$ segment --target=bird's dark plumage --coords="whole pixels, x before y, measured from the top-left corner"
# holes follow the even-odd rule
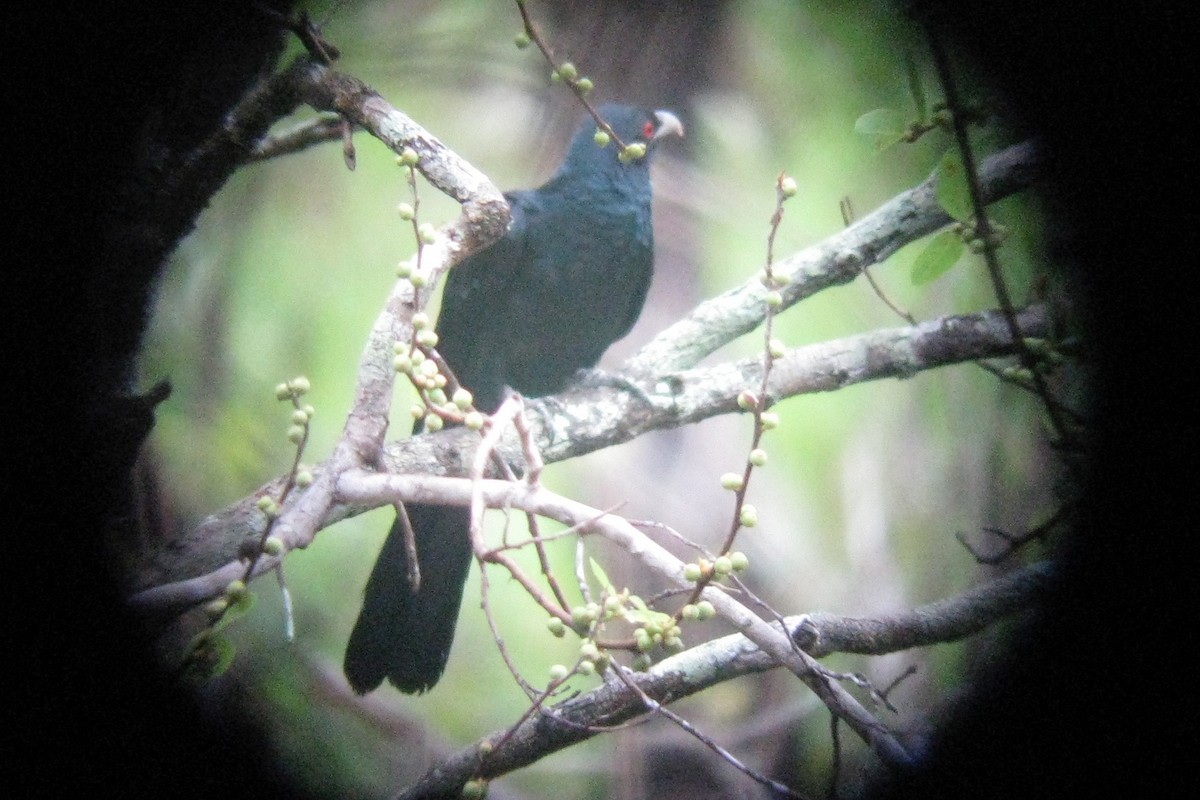
[[[596,128],[590,119],[578,131],[558,172],[540,189],[508,193],[513,218],[505,237],[452,270],[446,284],[438,327],[439,351],[462,384],[473,392],[478,409],[494,411],[506,385],[526,395],[539,396],[560,390],[578,370],[594,366],[609,345],[626,334],[641,311],[654,267],[648,158],[621,164],[615,143],[601,149],[593,139]],[[412,505],[406,507],[415,532],[421,576],[419,592],[410,591],[401,522],[394,523],[368,582],[363,607],[347,647],[344,669],[351,686],[359,693],[371,691],[387,678],[403,692],[423,692],[439,680],[448,657],[471,556],[466,508]],[[599,111],[625,144],[644,143],[650,152],[659,136],[683,131],[674,115],[610,104]]]

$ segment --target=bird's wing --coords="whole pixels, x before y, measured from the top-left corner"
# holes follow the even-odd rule
[[[513,275],[513,283],[506,296],[511,328],[525,332],[522,338],[510,341],[504,349],[507,360],[505,371],[509,384],[527,394],[536,396],[558,391],[578,369],[595,365],[609,345],[626,334],[640,312],[652,274],[652,237],[649,216],[633,205],[583,206],[559,199],[545,201],[539,212],[528,219],[525,235],[528,253],[533,254]]]
[[[505,308],[505,297],[511,292],[519,273],[528,263],[528,233],[529,218],[539,216],[539,202],[534,190],[505,193],[511,209],[511,222],[504,236],[487,249],[473,255],[451,270],[446,281],[437,328],[439,335],[439,352],[451,367],[459,381],[476,395],[476,405],[484,411],[494,410],[505,382],[503,375],[504,363],[495,356],[504,347],[496,343],[506,341],[513,333],[509,326],[510,317]]]

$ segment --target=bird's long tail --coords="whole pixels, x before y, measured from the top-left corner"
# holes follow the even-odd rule
[[[421,578],[418,592],[413,593],[408,578],[408,560],[404,546],[402,521],[397,520],[390,530],[368,581],[364,601],[345,653],[344,672],[353,690],[362,694],[376,689],[386,677],[404,693],[420,693],[430,688],[440,679],[446,664],[453,637],[471,557],[468,533],[469,511],[462,507],[411,505],[406,508],[415,533]]]

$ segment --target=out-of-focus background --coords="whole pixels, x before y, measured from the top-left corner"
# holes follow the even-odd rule
[[[631,335],[611,349],[602,365],[613,366],[698,302],[750,278],[763,264],[776,175],[786,171],[801,188],[786,210],[775,248],[782,257],[840,230],[844,196],[861,215],[926,177],[950,142],[941,133],[879,152],[873,139],[854,133],[855,119],[878,107],[912,110],[905,57],[919,64],[931,99],[940,98],[921,39],[902,15],[874,2],[529,3],[554,51],[596,82],[595,98],[672,109],[688,129],[685,140],[665,143],[654,162],[657,271],[647,307]],[[169,376],[175,392],[160,408],[152,445],[169,524],[186,528],[288,468],[287,411],[272,397],[275,383],[302,373],[310,378],[315,415],[308,459],[324,457],[342,426],[365,336],[413,242],[394,207],[410,197],[392,153],[360,132],[357,170],[347,172],[336,144],[245,168],[221,191],[164,277],[140,370],[145,383]],[[746,582],[783,614],[818,610],[861,615],[904,609],[949,596],[1015,565],[980,567],[954,537],[959,530],[986,549],[985,526],[1019,532],[1040,523],[1054,508],[1055,465],[1035,403],[977,367],[966,365],[784,402],[776,408],[783,423],[766,441],[771,463],[756,475],[749,494],[762,520],[738,544],[751,558]],[[296,642],[285,642],[279,596],[268,579],[256,583],[257,607],[233,629],[239,652],[232,670],[204,691],[213,707],[242,706],[271,733],[279,768],[310,789],[332,795],[382,796],[419,774],[432,761],[516,720],[527,704],[500,660],[478,603],[478,577],[471,577],[446,675],[432,692],[414,699],[386,687],[363,699],[353,698],[340,675],[341,657],[370,568],[392,516],[388,510],[342,522],[286,561],[287,579],[295,600]],[[521,22],[515,4],[482,0],[390,1],[311,8],[343,55],[337,69],[361,78],[506,189],[537,186],[554,170],[582,111],[535,50],[513,46]],[[713,547],[727,531],[732,501],[716,484],[720,473],[741,467],[749,439],[749,420],[731,417],[660,433],[547,470],[546,482],[558,490],[637,519],[655,519]],[[496,783],[493,795],[564,798],[670,796],[659,782],[677,771],[715,787],[710,795],[676,782],[678,796],[754,796],[759,789],[672,727],[654,721],[582,744]],[[774,673],[726,684],[676,707],[747,762],[780,779],[819,792],[829,780],[828,714],[791,675]],[[882,687],[914,665],[918,671],[890,695],[900,713],[882,715],[916,751],[1003,643],[1001,631],[963,643],[882,658],[829,658],[833,669],[861,671]],[[793,346],[903,323],[862,280],[807,300],[778,319],[777,336]],[[913,286],[908,276],[915,246],[873,270],[891,300],[920,319],[995,306],[980,263],[969,260],[930,285]],[[528,677],[542,681],[550,664],[572,660],[576,644],[545,634],[543,614],[502,580],[493,588],[507,645]],[[1034,200],[1020,197],[995,206],[996,218],[1012,230],[1001,255],[1017,302],[1027,299],[1036,271],[1048,263]],[[1021,137],[997,92],[962,59],[955,63],[969,95],[994,99],[999,113],[977,139],[983,152]],[[658,589],[615,553],[596,551],[615,581],[650,596]],[[421,183],[421,219],[438,225],[456,215],[456,205]],[[850,783],[871,760],[860,743],[842,735]],[[756,333],[714,355],[715,360],[746,356],[762,347]],[[398,391],[392,435],[406,435],[410,397]],[[685,629],[688,644],[724,632],[716,625]]]

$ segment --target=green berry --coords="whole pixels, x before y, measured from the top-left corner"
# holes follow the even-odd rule
[[[581,92],[585,94],[591,91],[594,87],[593,83],[588,77],[583,77],[577,80],[575,86]]]
[[[422,243],[426,245],[432,245],[436,240],[436,229],[431,223],[421,223],[418,228],[418,235]]]
[[[748,568],[748,558],[744,552],[738,551],[731,553],[729,557],[734,571],[739,572],[743,571]]]
[[[560,638],[564,636],[566,631],[566,625],[560,618],[552,616],[547,619],[547,628],[550,633],[557,638]]]
[[[412,275],[413,269],[411,262],[407,261],[402,261],[397,264],[395,272],[397,277],[403,279],[408,278]]]
[[[703,571],[699,564],[693,563],[685,564],[684,571],[684,578],[689,581],[694,582],[699,581],[703,575]]]
[[[776,338],[771,338],[768,344],[768,350],[772,358],[782,358],[786,353],[786,348],[782,341]]]
[[[575,66],[572,62],[565,62],[559,67],[558,72],[560,78],[566,81],[573,81],[579,75]]]
[[[740,408],[745,411],[749,411],[757,407],[758,403],[758,398],[756,394],[749,390],[744,390],[737,396],[737,403]]]
[[[296,395],[302,395],[307,393],[311,388],[309,380],[304,376],[299,376],[289,381],[288,385]]]
[[[683,619],[696,620],[699,614],[697,606],[693,604],[687,604],[681,608],[681,616]]]
[[[772,309],[777,309],[781,307],[783,303],[783,298],[781,293],[776,290],[770,290],[765,296],[765,301],[767,306]]]
[[[431,432],[436,432],[442,430],[444,423],[443,419],[438,414],[430,413],[425,416],[424,425],[426,431]]]
[[[789,176],[786,176],[781,178],[779,185],[780,192],[784,198],[790,198],[796,195],[798,187],[795,179]]]
[[[409,276],[409,279],[415,289],[420,289],[425,287],[428,281],[427,276],[419,272],[415,272]]]
[[[271,536],[266,539],[263,546],[263,554],[270,556],[277,556],[283,553],[284,547],[282,540],[275,536]]]
[[[744,504],[740,512],[739,519],[741,525],[748,528],[756,527],[758,522],[758,515],[755,506],[748,504]]]
[[[438,334],[432,329],[425,328],[417,331],[416,338],[417,343],[425,347],[436,347],[439,340]]]
[[[641,159],[646,155],[646,146],[644,143],[636,142],[625,146],[618,156],[620,163],[627,163]]]
[[[411,322],[412,327],[416,330],[420,330],[430,328],[431,322],[429,315],[424,310],[413,314]]]
[[[600,657],[600,652],[594,642],[586,640],[580,644],[580,656],[585,659],[593,661]]]
[[[728,472],[722,475],[720,479],[721,487],[727,490],[736,491],[743,488],[743,479],[741,475],[736,473]]]
[[[293,424],[302,425],[306,425],[309,421],[307,413],[301,409],[295,409],[290,417]]]
[[[759,416],[764,430],[770,430],[776,428],[779,423],[779,417],[777,413],[773,412],[764,412]]]
[[[292,425],[288,428],[287,435],[287,439],[294,444],[299,444],[304,439],[306,432],[305,426],[301,425]]]
[[[224,594],[225,598],[230,602],[235,602],[245,596],[247,589],[246,584],[240,580],[233,580],[226,586]]]
[[[473,396],[471,392],[465,388],[459,387],[454,393],[452,398],[455,405],[461,410],[465,410],[471,406],[473,402]]]
[[[488,784],[486,780],[481,778],[475,778],[464,783],[460,792],[460,796],[465,800],[483,800],[486,796]]]
[[[275,396],[277,400],[281,401],[289,399],[291,396],[291,390],[287,383],[280,383],[275,388]]]
[[[400,202],[397,207],[397,212],[402,221],[411,221],[415,215],[415,210],[413,206],[406,202]]]
[[[591,624],[594,620],[586,606],[577,606],[571,609],[572,624],[577,628],[581,628],[586,627]]]
[[[549,674],[552,681],[562,681],[571,673],[566,666],[561,664],[555,664],[550,667]]]
[[[582,675],[590,675],[595,673],[596,669],[596,664],[594,661],[585,659],[580,661],[577,667],[578,673]]]
[[[484,417],[482,413],[477,411],[472,411],[465,414],[463,425],[470,430],[476,431],[481,430],[484,426]]]
[[[313,483],[314,477],[310,471],[306,470],[300,470],[296,476],[296,483],[298,487],[305,488]]]
[[[514,38],[514,44],[519,49],[524,49],[530,45],[530,39],[528,35],[525,31],[520,31]]]
[[[749,455],[749,463],[756,467],[764,467],[768,460],[767,452],[761,448],[754,448]]]
[[[204,612],[210,620],[216,620],[221,618],[229,607],[229,601],[223,597],[213,600],[204,606]]]
[[[400,354],[393,357],[393,368],[396,373],[401,374],[406,374],[410,373],[413,367],[412,358],[407,354]]]
[[[257,500],[256,507],[262,512],[269,515],[273,515],[277,510],[277,505],[275,500],[271,496],[264,495]]]
[[[701,600],[697,605],[698,615],[698,619],[702,621],[705,620],[710,619],[715,616],[715,609],[711,602],[707,600]]]
[[[607,146],[610,143],[611,139],[610,135],[605,131],[601,129],[598,129],[593,138],[596,145],[602,148]]]
[[[410,406],[410,414],[414,420],[423,417],[425,413],[425,409],[423,405],[415,403]]]
[[[416,165],[419,160],[419,154],[412,148],[406,146],[402,151],[399,158],[400,163],[405,166],[411,167]]]
[[[713,568],[715,573],[722,576],[727,575],[732,571],[732,564],[731,559],[727,556],[719,556],[714,560]]]

